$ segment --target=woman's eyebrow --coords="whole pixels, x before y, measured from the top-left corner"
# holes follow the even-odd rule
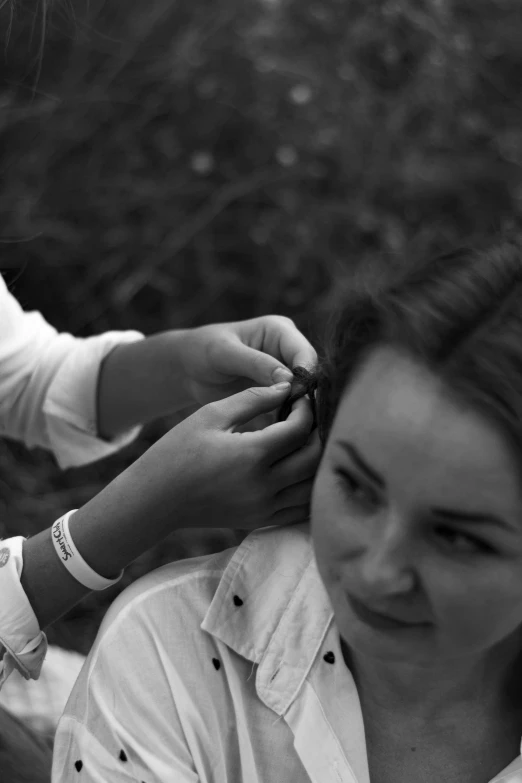
[[[351,459],[361,472],[374,483],[378,485],[381,489],[385,489],[386,483],[381,475],[370,466],[353,443],[342,441],[337,441],[337,444],[343,448],[347,452]]]
[[[492,514],[485,514],[479,511],[461,511],[454,509],[439,507],[435,507],[431,509],[433,515],[442,519],[466,523],[492,523],[502,526],[512,532],[514,528],[507,520],[499,516]],[[381,475],[373,468],[368,463],[354,444],[347,441],[335,441],[349,456],[360,472],[382,489],[385,489],[386,483]]]
[[[473,523],[494,523],[502,526],[513,532],[513,526],[503,518],[493,514],[485,514],[478,511],[471,511],[467,512],[444,508],[437,507],[430,509],[435,516],[453,521]]]

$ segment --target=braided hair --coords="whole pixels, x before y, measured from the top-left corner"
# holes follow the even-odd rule
[[[280,409],[278,415],[278,421],[284,421],[290,413],[294,402],[303,396],[308,395],[310,400],[313,418],[313,430],[317,425],[317,419],[315,393],[317,388],[317,378],[316,373],[303,367],[298,366],[293,369],[294,379],[292,383],[290,393]]]

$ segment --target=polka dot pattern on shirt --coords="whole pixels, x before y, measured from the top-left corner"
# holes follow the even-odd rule
[[[333,652],[332,651],[328,651],[323,657],[324,661],[332,665],[335,661],[335,656]]]

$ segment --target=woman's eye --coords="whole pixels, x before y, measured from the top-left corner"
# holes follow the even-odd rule
[[[438,527],[436,531],[454,551],[465,553],[491,552],[492,548],[485,542],[480,539],[470,536],[448,527]]]
[[[337,477],[336,483],[339,485],[344,495],[351,500],[355,500],[362,503],[373,505],[378,504],[378,498],[375,492],[371,489],[363,485],[353,476],[347,472],[338,470],[335,473]]]

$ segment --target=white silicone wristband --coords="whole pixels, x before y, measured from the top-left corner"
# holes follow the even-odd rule
[[[64,566],[78,582],[91,590],[103,590],[117,583],[123,575],[123,569],[116,579],[107,579],[96,573],[85,561],[75,546],[69,531],[69,519],[77,509],[73,509],[54,522],[51,529],[54,548],[60,560]]]

